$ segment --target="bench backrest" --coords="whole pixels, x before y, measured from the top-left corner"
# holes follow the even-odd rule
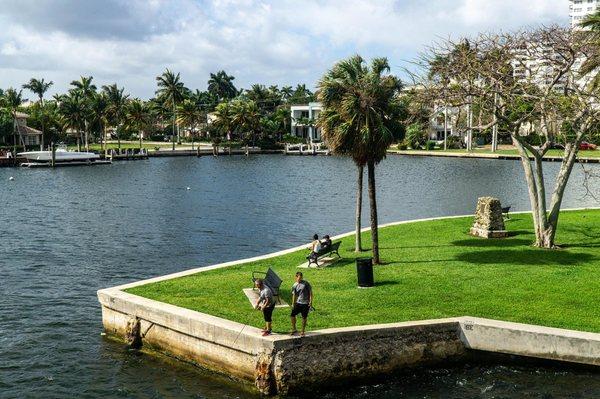
[[[282,283],[282,281],[280,277],[270,268],[269,268],[265,275],[264,282],[266,285],[274,291],[274,294],[277,294]]]
[[[341,242],[337,241],[339,242],[332,243],[331,245],[324,247],[321,248],[318,253],[319,255],[331,252],[332,251],[336,251],[339,249]]]

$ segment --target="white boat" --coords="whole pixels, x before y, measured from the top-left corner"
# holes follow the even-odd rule
[[[101,158],[98,154],[89,152],[82,152],[70,151],[60,148],[55,151],[55,162],[84,162],[88,161],[92,162]],[[32,151],[19,153],[16,155],[26,159],[30,162],[51,162],[52,158],[52,151]]]
[[[68,151],[66,148],[59,148],[55,150],[55,166],[62,166],[88,165],[97,164],[110,164],[112,160],[101,160],[99,155],[95,153],[87,152]],[[17,154],[18,157],[28,160],[20,165],[30,167],[45,166],[50,166],[52,162],[52,151],[30,151],[28,152],[22,152]]]

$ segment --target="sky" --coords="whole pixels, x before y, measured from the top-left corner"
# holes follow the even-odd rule
[[[252,83],[286,85],[304,83],[313,88],[321,75],[338,60],[359,53],[365,58],[388,56],[393,73],[402,76],[406,67],[429,45],[443,38],[469,36],[479,32],[508,31],[544,24],[568,24],[569,0],[272,0],[0,0],[0,88],[19,87],[34,76],[55,82],[50,94],[66,91],[70,82],[82,75],[93,75],[96,85],[117,83],[134,97],[150,98],[156,89],[155,77],[168,68],[179,73],[188,88],[205,90],[209,74],[222,69],[235,76],[236,87],[249,87]]]

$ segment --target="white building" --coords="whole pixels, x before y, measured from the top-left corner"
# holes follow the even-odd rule
[[[306,105],[291,105],[291,135],[306,139],[308,142],[321,141],[321,129],[314,126],[319,114],[322,109],[322,105],[317,102],[311,102]]]
[[[569,13],[571,25],[572,28],[576,28],[578,24],[580,24],[585,17],[597,11],[598,8],[600,8],[600,0],[569,0]]]

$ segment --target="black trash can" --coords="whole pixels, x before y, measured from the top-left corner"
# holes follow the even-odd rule
[[[356,261],[358,284],[359,287],[374,287],[373,265],[372,258],[357,258]]]

